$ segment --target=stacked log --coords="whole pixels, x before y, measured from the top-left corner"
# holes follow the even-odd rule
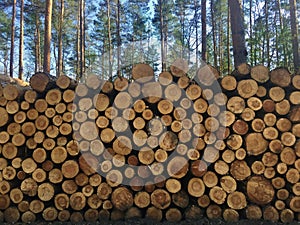
[[[31,88],[22,89],[12,84],[0,87],[0,220],[29,223],[37,220],[71,222],[106,220],[117,220],[141,217],[158,221],[165,220],[174,222],[184,219],[196,219],[205,216],[211,219],[222,218],[227,221],[236,221],[242,218],[288,222],[299,219],[300,185],[300,141],[300,75],[292,75],[284,67],[271,70],[261,65],[256,66],[242,65],[230,75],[220,77],[217,70],[209,66],[201,68],[193,78],[188,77],[185,63],[179,60],[175,66],[171,66],[170,71],[161,73],[156,80],[152,67],[144,64],[133,66],[132,81],[119,77],[112,81],[105,81],[94,75],[88,76],[85,82],[78,84],[66,76],[55,78],[43,73],[34,74],[30,82]]]

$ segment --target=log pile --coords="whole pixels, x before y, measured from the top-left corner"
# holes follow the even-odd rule
[[[78,84],[66,76],[61,76],[57,79],[42,73],[35,74],[30,81],[31,88],[21,89],[11,83],[0,87],[0,221],[29,223],[38,220],[52,221],[91,222],[99,220],[118,220],[140,217],[156,220],[179,221],[183,219],[222,218],[227,221],[236,221],[243,218],[288,222],[300,219],[300,140],[300,75],[292,75],[285,68],[278,68],[271,71],[260,65],[251,68],[244,63],[230,75],[220,77],[217,70],[209,66],[199,69],[195,77],[189,78],[182,67],[171,66],[170,71],[161,73],[156,80],[151,66],[139,64],[132,69],[132,81],[119,77],[112,81],[104,81],[93,75],[88,76],[85,82]]]

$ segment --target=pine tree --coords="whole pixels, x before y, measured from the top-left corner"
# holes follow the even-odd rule
[[[24,0],[21,0],[20,11],[20,26],[19,49],[19,71],[18,78],[22,80],[23,78],[23,72],[24,68],[23,64],[23,60],[24,42]]]
[[[242,11],[241,3],[240,0],[228,0],[228,4],[230,8],[231,24],[232,35],[233,43],[233,50],[235,68],[241,64],[247,62],[247,52],[245,44],[245,40],[244,21]]]
[[[300,52],[299,47],[298,32],[298,28],[296,10],[296,0],[289,0],[290,9],[291,25],[292,40],[293,52],[293,58],[294,68],[295,72],[299,70],[300,70]]]
[[[11,25],[11,40],[10,53],[10,76],[13,77],[14,63],[14,49],[15,43],[14,45],[15,39],[15,27],[16,11],[16,0],[13,0],[12,10]]]
[[[45,19],[45,28],[44,47],[44,56],[43,71],[46,73],[50,73],[51,60],[51,32],[52,14],[52,7],[53,1],[51,0],[46,0]]]

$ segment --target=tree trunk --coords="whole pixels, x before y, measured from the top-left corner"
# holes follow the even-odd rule
[[[214,57],[213,64],[216,69],[217,66],[217,51],[216,34],[216,25],[214,13],[215,9],[214,3],[215,2],[211,1],[211,13],[212,27],[213,43],[213,55]]]
[[[20,13],[20,30],[19,47],[19,73],[18,78],[22,80],[23,78],[23,58],[24,40],[24,14],[23,16],[24,8],[24,0],[21,0]]]
[[[268,0],[265,0],[265,24],[266,30],[265,34],[267,35],[265,35],[266,41],[266,53],[267,63],[267,67],[270,67],[270,60],[271,62],[270,55],[270,48],[269,31],[269,24],[268,19],[269,13]]]
[[[233,44],[234,64],[236,68],[241,64],[247,62],[247,52],[245,44],[244,22],[241,6],[241,4],[240,0],[229,0],[228,3],[230,10],[231,27]]]
[[[249,13],[249,20],[250,18],[249,27],[249,32],[250,34],[249,39],[251,40],[249,44],[250,46],[250,63],[252,66],[254,62],[253,61],[253,48],[252,39],[253,37],[252,32],[253,34],[252,25],[252,10],[250,10]],[[250,9],[252,9],[253,5],[252,7],[253,3],[252,0],[250,0]]]
[[[10,77],[13,77],[14,58],[14,49],[15,33],[15,26],[16,10],[16,0],[13,0],[12,14],[11,25],[11,41],[10,58]]]
[[[80,48],[80,7],[78,3],[77,23],[76,30],[76,80],[79,81],[80,77],[80,60],[81,56],[79,55],[81,55]]]
[[[231,70],[230,55],[230,9],[228,6],[227,13],[227,73],[230,74]]]
[[[43,70],[44,72],[49,74],[50,73],[51,59],[51,32],[52,14],[52,8],[53,0],[48,0],[46,1],[45,22],[45,27],[44,46],[44,57]]]
[[[113,58],[112,60],[113,55],[111,54],[113,54],[112,49],[113,49],[112,44],[112,40],[111,27],[111,23],[110,16],[111,18],[110,11],[110,0],[107,0],[106,5],[107,3],[107,23],[108,39],[108,46],[109,62],[109,76],[112,81],[112,62]]]
[[[80,17],[79,16],[80,21],[80,78],[82,78],[84,76],[85,72],[85,0],[80,0],[80,13],[79,11]]]
[[[57,76],[58,76],[62,75],[63,71],[63,38],[62,36],[63,32],[64,14],[64,0],[60,0],[60,15],[58,37],[58,67]]]
[[[206,0],[201,0],[201,14],[202,38],[202,50],[201,57],[204,62],[208,61],[207,60],[207,49],[206,28]],[[198,51],[198,43],[197,44],[197,53]],[[198,41],[198,36],[195,37],[197,38],[196,40]],[[196,30],[197,33],[198,30]],[[195,2],[197,2],[196,0]],[[197,22],[196,25],[197,26]],[[197,27],[195,28],[197,29]]]
[[[121,74],[121,58],[120,60],[121,54],[121,42],[120,25],[121,21],[120,20],[120,9],[121,5],[120,4],[120,0],[117,0],[117,4],[116,8],[117,6],[116,13],[116,19],[117,35],[117,74],[120,78]]]
[[[159,0],[158,5],[159,3],[159,9],[160,25],[160,29],[161,47],[161,54],[162,68],[162,72],[166,71],[166,42],[165,44],[166,38],[166,25],[164,19],[163,4],[162,0]]]
[[[35,49],[35,73],[40,72],[41,65],[41,61],[40,46],[41,41],[40,40],[40,30],[39,23],[40,25],[39,17],[36,13],[35,18]]]
[[[291,25],[292,38],[293,54],[294,69],[296,73],[300,68],[300,57],[299,59],[300,53],[299,47],[298,32],[297,18],[296,7],[296,0],[289,0],[290,7]]]
[[[277,0],[276,2],[277,6],[277,10],[279,14],[280,30],[280,36],[282,35],[283,29],[283,17],[281,11],[281,4],[280,0]],[[283,49],[284,65],[285,66],[287,66],[287,53],[286,55],[287,49],[286,49],[287,47],[285,42],[283,42],[282,44]],[[280,40],[279,41],[280,43]]]

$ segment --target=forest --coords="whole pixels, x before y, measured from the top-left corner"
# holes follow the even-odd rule
[[[299,57],[299,22],[296,17],[299,12],[300,2],[295,0],[143,0],[1,0],[0,5],[0,74],[27,80],[36,72],[43,71],[55,76],[64,74],[78,80],[90,74],[95,74],[107,79],[119,76],[130,78],[132,66],[137,63],[148,63],[158,72],[167,70],[169,65],[177,58],[183,58],[187,60],[191,68],[197,69],[202,63],[210,64],[219,70],[222,75],[230,74],[239,63],[245,62],[252,66],[261,64],[272,69],[276,67],[286,67],[292,72],[297,72],[300,66]]]

